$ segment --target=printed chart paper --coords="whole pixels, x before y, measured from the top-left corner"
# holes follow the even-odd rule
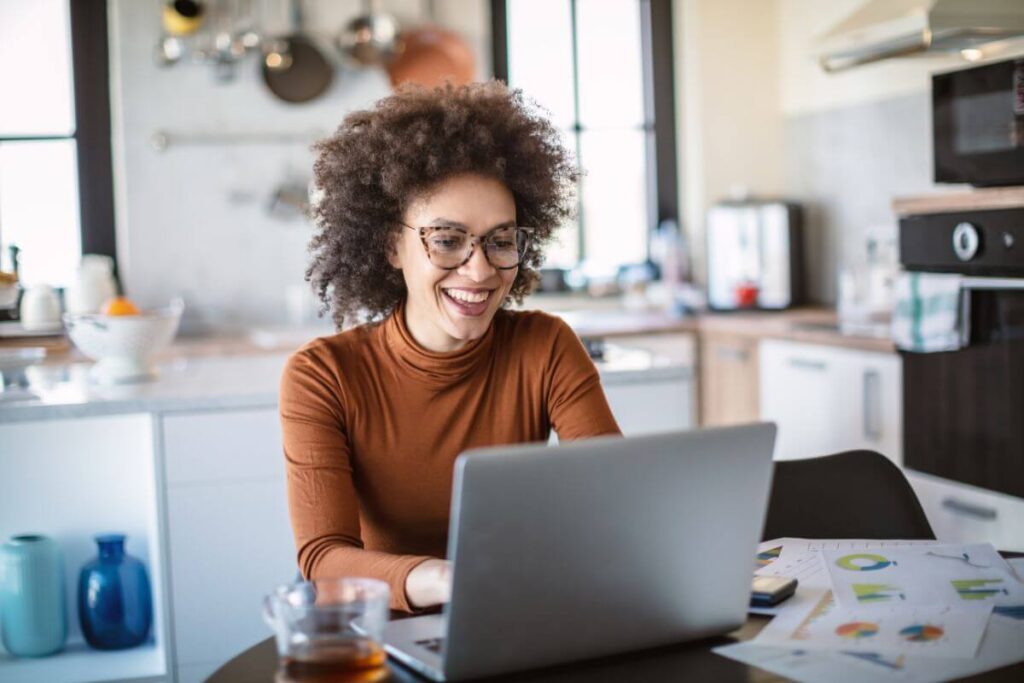
[[[837,602],[845,608],[949,605],[955,608],[996,607],[997,613],[1024,618],[1024,585],[1003,558],[989,545],[939,544],[925,547],[900,547],[867,550],[829,549],[822,551]]]
[[[820,554],[823,549],[848,548],[852,550],[873,550],[911,545],[933,545],[936,541],[872,540],[813,540],[784,537],[763,542],[759,545],[755,563],[755,575],[778,576],[797,579],[798,585],[795,596],[774,607],[751,607],[748,611],[755,614],[774,616],[791,607],[798,598],[806,594],[808,590],[831,588],[831,579]]]
[[[799,681],[828,681],[832,683],[951,680],[1024,661],[1024,606],[1020,586],[1024,585],[1024,559],[1004,561],[990,546],[951,545],[933,541],[817,540],[778,538],[760,544],[755,562],[756,575],[791,576],[800,581],[796,594],[776,608],[756,611],[776,615],[755,640],[716,648],[714,652]],[[973,656],[930,656],[931,645],[952,641],[969,651],[970,616],[965,621],[957,616],[964,611],[991,617],[982,625],[980,642]],[[877,641],[881,635],[895,640],[903,648],[896,652],[872,651],[863,644]],[[908,571],[909,582],[894,569],[921,569],[916,560],[900,556],[933,553],[916,559],[927,561],[926,572]],[[927,611],[944,608],[957,612],[948,628],[948,616]],[[937,591],[945,602],[928,602],[927,591]],[[836,592],[844,591],[845,600],[839,601],[831,591],[835,582]],[[838,649],[818,649],[830,642],[839,644]],[[833,581],[833,573],[846,573],[846,578]],[[833,564],[843,559],[853,569]],[[916,616],[916,623],[899,623]],[[924,605],[909,604],[923,598]],[[790,639],[799,630],[800,639]]]
[[[936,658],[907,655],[850,654],[839,652],[761,646],[752,641],[737,643],[712,649],[715,653],[803,683],[881,683],[900,682],[911,683],[938,682],[954,680],[1009,665],[1024,659],[1024,629],[1017,629],[1006,620],[993,618],[987,628],[976,658]]]
[[[984,634],[991,610],[991,604],[985,608],[959,609],[947,606],[913,607],[904,606],[844,608],[836,602],[832,593],[826,589],[809,609],[789,610],[778,616],[764,628],[753,642],[764,645],[813,650],[827,650],[866,654],[891,655],[911,655],[925,657],[973,657]]]
[[[823,562],[821,552],[825,550],[870,551],[911,546],[936,545],[936,541],[870,540],[814,540],[790,538],[781,538],[761,543],[758,550],[755,574],[796,578],[799,585],[816,588],[831,588],[831,581],[826,567]]]

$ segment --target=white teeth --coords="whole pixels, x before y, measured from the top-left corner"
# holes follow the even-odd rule
[[[444,291],[450,296],[457,300],[469,303],[478,303],[486,300],[489,297],[490,291],[471,291],[456,289],[445,289]]]

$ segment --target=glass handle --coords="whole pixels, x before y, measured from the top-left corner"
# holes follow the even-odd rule
[[[272,629],[276,631],[278,627],[278,623],[274,614],[273,603],[273,598],[269,595],[264,597],[262,604],[262,618]]]

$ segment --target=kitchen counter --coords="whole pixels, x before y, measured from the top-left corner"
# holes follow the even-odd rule
[[[119,385],[98,385],[89,380],[90,362],[50,362],[25,368],[19,386],[10,386],[0,394],[0,423],[129,413],[240,409],[276,405],[281,371],[290,353],[272,352],[231,355],[184,355],[182,345],[177,345],[158,362],[159,378],[153,381]],[[646,381],[692,377],[693,365],[687,354],[658,353],[610,344],[605,347],[605,358],[596,362],[604,384],[608,386]]]
[[[543,295],[530,300],[537,308],[564,318],[582,338],[612,338],[704,331],[823,344],[870,351],[893,352],[896,347],[886,338],[843,334],[839,332],[835,310],[824,307],[803,307],[785,311],[760,311],[708,312],[695,315],[680,316],[657,310],[628,310],[621,307],[618,299],[583,299],[579,297]],[[315,326],[299,327],[262,327],[243,332],[235,332],[194,337],[179,337],[164,357],[178,361],[202,357],[289,353],[314,337],[333,334],[327,322]],[[45,363],[62,364],[88,361],[72,345],[50,348]]]
[[[895,345],[890,338],[844,334],[839,331],[837,314],[833,309],[808,307],[779,312],[757,311],[702,314],[695,323],[696,328],[702,332],[717,332],[757,338],[785,340],[883,353],[896,353]]]

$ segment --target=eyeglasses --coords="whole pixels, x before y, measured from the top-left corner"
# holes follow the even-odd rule
[[[417,228],[402,223],[403,227],[416,231],[419,235],[432,265],[441,269],[454,270],[466,264],[471,259],[476,244],[482,244],[485,257],[494,268],[501,270],[513,269],[520,265],[526,252],[533,229],[521,227],[501,227],[475,238],[462,228],[447,226],[429,226]]]

